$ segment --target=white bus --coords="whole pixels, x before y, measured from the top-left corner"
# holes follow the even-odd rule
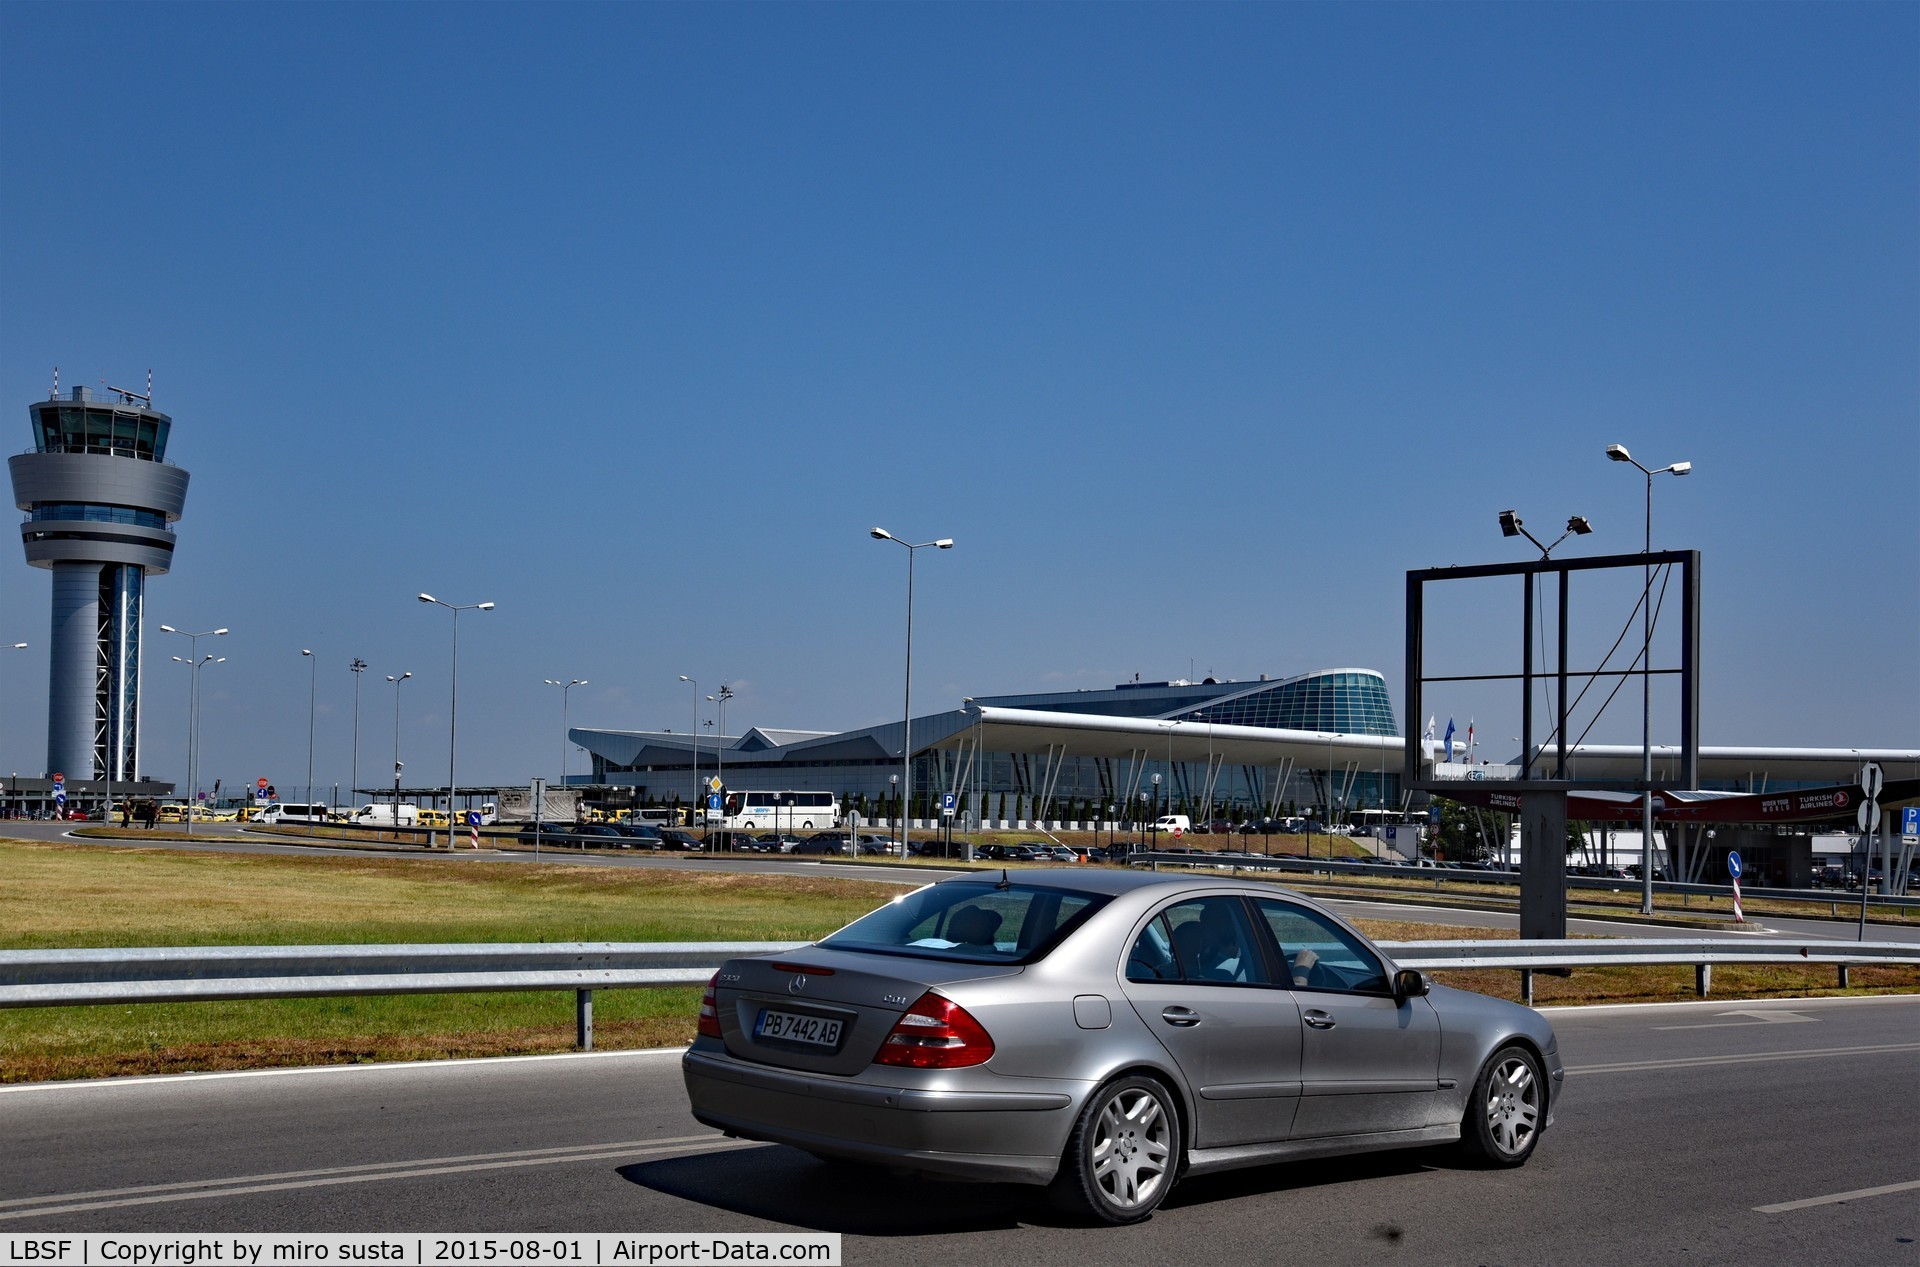
[[[726,794],[722,810],[705,812],[707,827],[728,830],[770,830],[779,831],[825,829],[838,825],[841,810],[833,793],[827,792],[797,791],[731,791]]]

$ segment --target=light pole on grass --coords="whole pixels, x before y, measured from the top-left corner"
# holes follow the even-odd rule
[[[716,761],[716,778],[721,784],[720,794],[724,797],[725,793],[724,772],[724,754],[726,743],[726,720],[727,704],[735,696],[729,685],[723,683],[716,695],[708,695],[706,699],[717,704],[719,724],[715,747]],[[721,808],[723,830],[725,825],[726,808],[723,800]]]
[[[875,527],[869,531],[872,539],[896,542],[908,551],[905,678],[905,693],[903,713],[902,771],[904,780],[901,804],[901,842],[904,856],[910,837],[910,804],[912,792],[911,704],[912,625],[914,565],[915,556],[920,549],[929,548],[948,550],[954,546],[954,539],[946,538],[915,544],[896,537],[883,528]]]
[[[1643,688],[1642,855],[1642,889],[1641,912],[1650,915],[1653,910],[1653,871],[1652,778],[1650,720],[1651,560],[1643,563],[1643,592],[1640,598],[1643,617],[1643,643],[1640,668]],[[1651,519],[1654,475],[1664,473],[1679,477],[1688,475],[1692,469],[1690,461],[1675,462],[1652,470],[1634,459],[1624,445],[1608,445],[1605,452],[1609,460],[1631,464],[1645,476],[1645,532],[1642,554],[1651,554]]]
[[[561,688],[563,693],[562,753],[563,757],[561,787],[566,790],[568,779],[568,769],[570,753],[568,719],[568,713],[570,690],[575,686],[589,684],[586,679],[575,679],[564,682],[554,679],[545,679],[543,683]]]
[[[679,680],[692,686],[693,690],[692,704],[693,708],[692,723],[690,730],[692,746],[692,799],[690,803],[693,808],[687,823],[690,828],[693,824],[693,816],[698,815],[704,822],[704,815],[698,812],[702,802],[698,771],[699,705],[701,698],[698,681],[687,675],[679,675]]]
[[[423,592],[418,595],[418,601],[447,608],[452,614],[450,725],[447,830],[447,848],[452,851],[454,838],[453,831],[456,793],[457,709],[458,680],[457,673],[457,644],[458,615],[465,610],[491,611],[496,605],[491,601],[462,605],[450,604]],[[429,848],[433,839],[429,834]]]
[[[189,834],[198,802],[198,775],[200,740],[199,715],[199,681],[201,668],[207,664],[224,662],[226,657],[215,657],[209,654],[195,660],[174,656],[173,661],[188,665],[192,672],[189,711],[188,764],[189,791],[184,830]]]
[[[361,675],[370,667],[356,655],[351,662],[349,667],[354,676],[354,704],[353,719],[351,780],[349,801],[357,799],[358,769],[358,731],[360,707],[360,693]]]
[[[174,660],[196,666],[192,681],[189,710],[188,767],[188,778],[191,785],[197,774],[197,760],[195,748],[197,733],[198,693],[199,675],[197,665],[200,659],[197,650],[197,638],[203,636],[226,636],[230,631],[224,627],[206,631],[184,631],[163,623],[159,628],[165,632],[189,638],[190,646],[189,657],[173,657]],[[196,799],[197,785],[192,785],[189,791],[189,811],[186,816],[186,832],[191,835],[192,818],[191,808]]]
[[[301,656],[310,660],[309,750],[307,770],[305,799],[310,808],[312,802],[313,778],[313,770],[315,747],[315,717],[317,701],[317,658],[311,649],[302,649]]]
[[[408,671],[396,676],[386,674],[386,680],[395,687],[393,761],[394,771],[393,826],[396,830],[400,826],[398,812],[400,792],[400,781],[403,764],[400,758],[400,684],[414,676]]]

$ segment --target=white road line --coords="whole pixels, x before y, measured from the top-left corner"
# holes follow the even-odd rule
[[[690,1138],[699,1142],[652,1141],[625,1145],[590,1146],[561,1151],[534,1150],[545,1155],[510,1157],[506,1159],[459,1164],[395,1163],[389,1168],[370,1173],[337,1174],[272,1182],[254,1182],[247,1179],[205,1181],[207,1185],[189,1190],[94,1200],[83,1199],[89,1194],[61,1194],[38,1199],[42,1204],[0,1212],[0,1222],[87,1211],[202,1200],[244,1195],[535,1166],[604,1161],[702,1149],[734,1149],[758,1146],[755,1141],[729,1140],[717,1135]]]
[[[573,1061],[682,1055],[688,1048],[681,1047],[550,1053],[526,1055],[282,1067],[259,1069],[117,1077],[51,1082],[0,1084],[0,1095],[14,1093],[61,1092],[171,1085],[203,1081],[304,1075],[397,1072],[551,1061]]]
[[[1822,1205],[1838,1203],[1920,1189],[1920,1179],[1905,1182],[1752,1208],[1757,1212],[1772,1214],[1789,1212]]]
[[[1667,1069],[1821,1058],[1850,1055],[1865,1055],[1920,1051],[1920,1043],[1906,1043],[1755,1053],[1746,1053],[1628,1062],[1600,1065],[1569,1067],[1565,1070],[1568,1075],[1631,1072]]]
[[[456,1164],[641,1147],[678,1145],[720,1140],[721,1136],[710,1132],[690,1136],[518,1150],[341,1166],[233,1177],[184,1181],[0,1200],[0,1209],[42,1204],[51,1201],[68,1201],[164,1192],[216,1186],[307,1178],[329,1175],[372,1172],[410,1167]]]
[[[1735,1000],[1723,998],[1644,1003],[1540,1005],[1535,1010],[1553,1013],[1556,1024],[1584,1017],[1639,1010],[1677,1011],[1714,1007],[1723,1008]],[[1790,1005],[1796,1009],[1812,1007],[1900,1004],[1920,1003],[1920,994],[1887,994],[1879,995],[1784,997],[1762,1000],[1748,1000],[1757,1006]]]

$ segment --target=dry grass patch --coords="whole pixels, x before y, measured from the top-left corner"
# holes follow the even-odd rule
[[[467,857],[287,857],[0,841],[0,865],[9,879],[0,892],[0,948],[196,945],[542,941],[801,940],[821,936],[878,905],[886,892],[867,882],[841,879],[493,862]]]

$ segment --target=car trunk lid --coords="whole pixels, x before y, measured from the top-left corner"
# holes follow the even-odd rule
[[[773,956],[729,960],[716,976],[715,993],[723,1040],[730,1055],[757,1063],[810,1072],[851,1075],[867,1068],[901,1016],[925,993],[957,982],[1016,975],[1020,967],[947,961],[942,959],[841,952],[812,947]]]

